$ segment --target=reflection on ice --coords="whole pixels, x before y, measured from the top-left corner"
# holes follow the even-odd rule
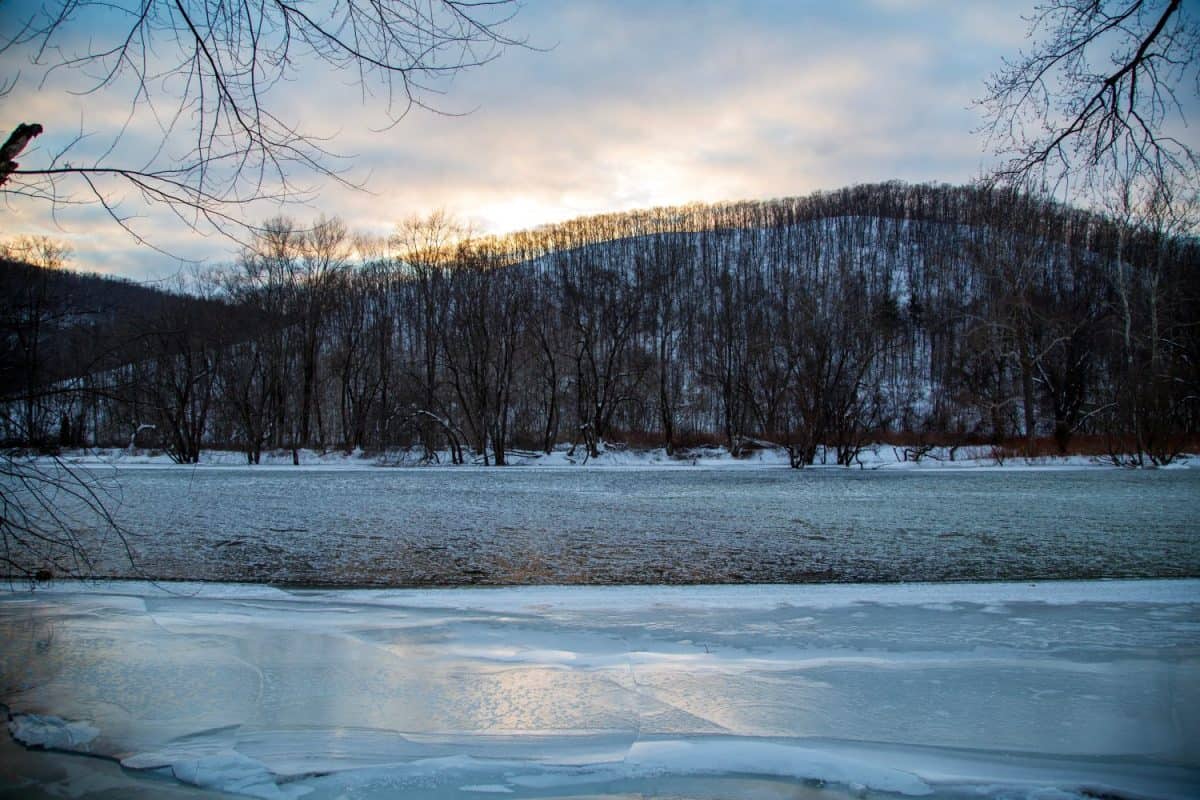
[[[430,591],[293,591],[233,585],[159,587],[122,583],[0,596],[0,679],[13,737],[27,745],[108,756],[131,770],[153,771],[196,786],[262,797],[382,797],[398,791],[469,797],[492,793],[544,797],[683,790],[703,775],[739,794],[825,784],[874,793],[1033,796],[1043,789],[1155,797],[1195,797],[1200,776],[1200,580],[919,586],[584,588]],[[0,766],[24,774],[19,750]]]

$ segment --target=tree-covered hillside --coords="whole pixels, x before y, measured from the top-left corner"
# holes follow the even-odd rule
[[[7,324],[6,384],[10,398],[7,437],[42,443],[65,440],[122,445],[147,425],[179,461],[196,460],[201,447],[239,447],[255,463],[264,449],[412,447],[503,464],[509,451],[572,443],[593,454],[606,440],[677,447],[722,442],[734,452],[771,442],[788,448],[797,467],[821,456],[849,464],[864,442],[892,437],[913,442],[994,441],[1032,450],[1051,441],[1064,452],[1080,433],[1137,462],[1168,460],[1197,436],[1200,412],[1200,243],[1153,221],[1123,222],[998,188],[885,184],[781,200],[667,208],[581,219],[500,238],[470,238],[441,215],[404,224],[390,241],[365,248],[336,220],[307,227],[277,219],[239,260],[196,286],[206,300],[154,293],[127,303],[102,326],[79,314],[106,288],[94,281],[36,313],[19,287],[5,293],[6,321],[47,314],[31,350],[27,322]],[[53,368],[36,363],[87,329],[88,356],[57,356]],[[102,367],[80,369],[107,352]]]

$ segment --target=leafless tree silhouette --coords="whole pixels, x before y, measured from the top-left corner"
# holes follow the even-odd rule
[[[1036,188],[1061,188],[1064,182],[1074,182],[1074,188],[1105,191],[1115,185],[1129,187],[1131,175],[1147,197],[1185,197],[1196,192],[1200,155],[1194,146],[1171,133],[1172,125],[1184,127],[1200,96],[1200,15],[1181,0],[1049,0],[1029,18],[1032,46],[991,77],[981,104],[987,119],[985,128],[998,152],[1009,158],[998,171],[999,179]]]
[[[39,90],[64,90],[87,96],[89,113],[119,121],[100,133],[49,131],[37,120],[8,120],[14,128],[0,149],[0,197],[9,205],[44,203],[55,213],[68,206],[96,205],[138,242],[158,248],[134,222],[128,198],[171,210],[186,225],[202,233],[217,232],[245,244],[265,230],[251,222],[256,201],[306,200],[321,181],[356,184],[347,174],[349,159],[332,151],[330,140],[298,120],[306,115],[288,106],[287,83],[311,92],[329,72],[357,89],[363,104],[377,106],[384,130],[396,124],[414,107],[431,109],[452,75],[495,59],[507,46],[524,44],[504,32],[518,5],[509,0],[48,0],[27,13],[7,7],[0,31],[0,56],[11,74],[23,66],[40,75]],[[106,498],[93,476],[49,455],[34,459],[8,447],[0,452],[0,572],[31,578],[53,574],[91,575],[94,550],[78,536],[82,525],[63,508],[77,508],[125,541],[109,513]],[[21,77],[0,82],[0,96],[11,96]],[[38,149],[33,140],[45,131],[51,146]],[[316,117],[336,120],[338,109],[324,108]],[[45,387],[31,386],[25,394],[31,399]]]
[[[57,210],[74,204],[97,204],[140,242],[145,241],[120,200],[126,195],[173,210],[189,227],[235,236],[248,231],[249,206],[258,200],[296,200],[313,196],[316,181],[355,183],[347,174],[350,159],[333,151],[331,141],[299,118],[337,119],[336,108],[304,113],[287,107],[284,84],[315,88],[329,72],[357,90],[363,103],[379,107],[383,129],[394,125],[414,107],[433,108],[453,74],[494,60],[507,46],[524,44],[504,32],[517,10],[515,0],[107,0],[60,0],[47,2],[18,22],[0,45],[0,54],[11,67],[23,66],[41,74],[41,87],[64,85],[88,96],[98,115],[123,114],[124,120],[106,142],[82,130],[62,144],[62,131],[57,131],[58,150],[27,150],[19,167],[6,153],[0,191],[6,202],[42,201]],[[144,141],[150,119],[155,141]],[[20,77],[0,89],[10,94]],[[39,122],[17,128],[31,134]]]

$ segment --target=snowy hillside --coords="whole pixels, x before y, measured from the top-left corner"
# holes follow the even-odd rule
[[[239,263],[193,286],[206,301],[164,303],[109,330],[72,330],[72,347],[53,347],[76,301],[38,297],[36,281],[11,297],[9,342],[43,342],[15,349],[0,434],[11,444],[159,447],[181,463],[195,463],[206,448],[239,449],[252,464],[275,450],[421,450],[427,460],[446,450],[453,460],[505,464],[524,453],[574,445],[596,458],[605,442],[678,449],[722,445],[737,454],[764,441],[785,449],[792,467],[810,466],[821,454],[850,465],[872,440],[924,447],[998,443],[1028,456],[1078,451],[1159,466],[1196,447],[1196,287],[1200,250],[1193,239],[1164,236],[1039,198],[996,189],[886,183],[799,198],[648,210],[586,218],[499,238],[454,238],[432,220],[400,229],[394,254],[356,262],[344,225],[323,242],[319,259],[294,223],[278,219]],[[62,374],[87,376],[69,387],[50,383]],[[270,242],[292,243],[276,253]]]

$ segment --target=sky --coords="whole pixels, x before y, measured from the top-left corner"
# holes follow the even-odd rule
[[[273,95],[283,116],[328,139],[362,190],[325,182],[309,203],[254,208],[255,215],[287,214],[304,223],[322,214],[342,217],[353,230],[384,236],[405,218],[443,209],[484,233],[502,233],[588,214],[669,204],[781,197],[883,180],[968,182],[993,164],[973,101],[984,93],[984,81],[1025,44],[1027,3],[1010,0],[746,0],[526,0],[504,31],[529,42],[530,48],[510,47],[495,61],[458,74],[432,101],[442,114],[416,109],[390,129],[377,98],[364,103],[348,76],[321,69],[303,71]],[[166,213],[122,191],[115,198],[135,229],[168,256],[136,241],[93,204],[79,207],[10,197],[0,212],[0,238],[27,232],[50,235],[72,245],[75,267],[144,280],[172,276],[189,260],[223,263],[233,260],[238,246],[222,236],[193,232]],[[0,75],[20,77],[0,105],[4,126],[37,121],[47,130],[20,160],[30,167],[46,159],[82,131],[88,135],[82,146],[99,147],[121,131],[125,151],[151,150],[158,130],[152,114],[128,112],[128,96],[71,94],[81,76],[54,73],[46,81],[21,53],[2,54]],[[108,23],[101,15],[84,26],[101,32]]]

